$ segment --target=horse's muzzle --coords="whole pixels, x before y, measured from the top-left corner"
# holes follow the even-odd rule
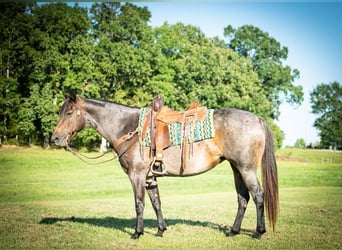
[[[51,138],[51,141],[55,143],[58,146],[64,147],[68,145],[69,138],[68,134],[67,136],[61,136],[63,137],[53,134]]]

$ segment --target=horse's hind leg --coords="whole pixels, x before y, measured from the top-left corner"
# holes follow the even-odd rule
[[[264,197],[262,189],[258,181],[255,169],[247,168],[247,171],[243,171],[243,176],[235,167],[231,167],[233,168],[235,184],[238,197],[238,210],[236,218],[232,228],[228,235],[229,236],[233,236],[239,233],[240,231],[242,220],[244,216],[247,205],[250,197],[249,192],[251,193],[253,200],[256,206],[257,218],[257,225],[255,235],[254,233],[253,238],[260,238],[262,234],[266,232],[265,226],[264,209]]]
[[[158,225],[158,231],[156,235],[161,237],[166,229],[166,224],[163,218],[163,216],[161,208],[161,203],[159,194],[159,190],[157,185],[153,186],[147,186],[146,189],[149,195],[150,199],[151,202],[157,217]]]
[[[262,234],[266,232],[265,224],[264,207],[264,194],[259,182],[257,179],[256,174],[251,174],[255,176],[250,179],[248,177],[247,181],[252,179],[256,179],[256,184],[247,184],[252,195],[254,202],[256,206],[257,220],[257,225],[255,235],[254,233],[253,238],[260,238]]]
[[[248,202],[250,198],[249,192],[243,180],[239,171],[232,165],[234,176],[235,185],[237,193],[238,203],[238,209],[236,217],[233,225],[230,231],[227,235],[228,236],[233,236],[240,233],[241,225],[247,206]]]

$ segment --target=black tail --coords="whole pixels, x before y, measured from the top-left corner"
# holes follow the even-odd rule
[[[262,167],[262,181],[264,192],[265,206],[266,214],[268,218],[270,225],[274,232],[279,210],[279,199],[278,180],[277,167],[276,160],[274,152],[273,138],[271,132],[269,128],[264,120],[260,119],[261,122],[264,128],[265,134],[265,149],[263,154],[261,163]]]

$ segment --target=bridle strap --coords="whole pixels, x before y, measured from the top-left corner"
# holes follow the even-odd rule
[[[130,146],[128,147],[123,151],[119,153],[117,154],[119,155],[114,155],[111,159],[99,162],[95,162],[97,163],[87,161],[83,158],[86,158],[92,160],[97,159],[102,157],[109,152],[103,153],[101,155],[94,157],[89,157],[79,153],[68,145],[65,148],[78,158],[85,163],[89,165],[97,165],[105,163],[121,157],[124,153],[126,153]],[[114,146],[115,149],[119,149],[117,148],[123,143],[130,140],[132,137],[140,131],[140,130],[139,126],[135,131],[131,132],[128,133],[124,135],[117,140],[115,141]]]
[[[131,139],[134,135],[140,131],[140,130],[139,126],[135,131],[131,132],[128,133],[124,135],[114,142],[114,145],[113,145],[115,149],[117,149],[119,145],[123,144],[122,143],[127,141]],[[121,153],[120,156],[122,155]]]

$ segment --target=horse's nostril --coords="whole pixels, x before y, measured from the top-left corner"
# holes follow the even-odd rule
[[[59,138],[56,136],[52,136],[51,138],[52,142],[56,142],[55,143],[59,141]]]

